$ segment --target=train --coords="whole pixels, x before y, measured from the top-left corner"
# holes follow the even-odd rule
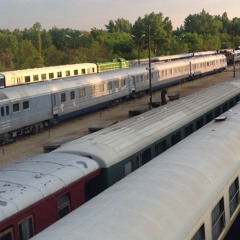
[[[49,153],[43,153],[15,163],[0,169],[0,239],[16,240],[27,240],[47,227],[65,216],[83,204],[141,167],[186,137],[238,103],[240,99],[240,78],[236,80],[216,85],[175,101],[113,125],[101,130],[65,144]]]
[[[154,63],[159,62],[157,63],[164,62],[173,61],[178,60],[190,58],[196,57],[200,57],[205,56],[214,55],[218,53],[217,51],[204,51],[200,52],[195,52],[178,54],[162,56],[151,57],[150,60],[150,61]],[[129,60],[129,65],[132,66],[144,65],[148,64],[149,60],[149,58],[144,58],[142,59],[137,59]]]
[[[121,69],[113,71],[68,78],[56,81],[48,81],[35,84],[24,85],[0,89],[0,143],[4,144],[12,141],[19,136],[30,133],[35,133],[49,126],[64,120],[78,116],[94,110],[100,109],[119,102],[125,99],[135,98],[149,91],[149,72],[144,65],[138,67]],[[196,78],[207,74],[220,72],[225,69],[227,65],[225,55],[219,55],[200,57],[192,59],[187,59],[152,65],[151,78],[151,90],[153,91],[179,83],[187,80]]]
[[[64,239],[73,240],[80,239],[103,240],[148,240],[152,239],[157,240],[194,240],[198,239],[213,240],[223,239],[240,211],[239,192],[240,166],[240,131],[236,131],[240,126],[240,104],[238,104],[229,110],[148,163],[109,188],[65,217],[35,236],[31,240],[43,240],[47,239],[56,240]]]
[[[129,62],[122,58],[117,58],[113,62],[99,63],[88,63],[72,64],[56,66],[28,69],[0,72],[0,88],[15,86],[25,84],[36,83],[44,81],[56,80],[73,76],[78,76],[100,72],[109,71],[122,68],[129,68]]]
[[[138,65],[139,60],[126,60],[123,58],[115,58],[112,62],[98,63],[88,63],[74,64],[55,66],[46,67],[29,69],[10,71],[0,72],[0,88],[8,87],[25,84],[36,83],[43,81],[47,81],[61,79],[66,77],[77,76],[114,70],[119,69],[132,67]],[[212,55],[216,53],[213,51],[207,51],[205,52],[201,52],[175,55],[156,57],[151,58],[151,62],[162,62],[167,61],[178,60],[188,58],[195,56],[201,56]],[[140,59],[141,64],[148,64],[148,59]]]
[[[219,51],[219,53],[224,54],[226,56],[228,64],[233,64],[235,62],[239,62],[240,60],[240,49],[234,49],[236,50],[230,49],[223,49]]]

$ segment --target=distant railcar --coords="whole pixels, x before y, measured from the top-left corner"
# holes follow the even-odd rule
[[[61,79],[74,76],[79,76],[89,74],[114,70],[129,67],[129,62],[124,59],[120,58],[120,59],[113,61],[115,62],[100,63],[94,64],[96,63],[88,63],[74,64],[46,67],[30,69],[12,71],[0,72],[0,88],[21,85],[26,84],[37,83],[37,82]]]

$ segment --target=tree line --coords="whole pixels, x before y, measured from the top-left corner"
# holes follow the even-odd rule
[[[107,62],[119,57],[127,59],[147,58],[150,50],[151,56],[157,56],[183,53],[234,48],[233,47],[240,46],[240,18],[236,17],[231,20],[228,17],[226,12],[221,15],[212,16],[203,9],[199,14],[191,14],[186,17],[182,26],[173,31],[172,21],[168,17],[164,17],[162,13],[154,13],[146,14],[143,18],[139,17],[132,25],[128,20],[121,18],[114,20],[110,20],[105,26],[106,29],[100,29],[92,28],[90,32],[67,28],[58,28],[54,27],[49,30],[42,29],[41,25],[38,21],[29,29],[20,30],[18,29],[11,31],[7,29],[0,30],[0,71],[5,71],[38,67],[89,62]]]

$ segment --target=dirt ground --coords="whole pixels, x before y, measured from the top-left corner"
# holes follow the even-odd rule
[[[128,118],[128,111],[137,106],[147,106],[149,101],[149,96],[146,96],[132,101],[128,101],[114,107],[106,109],[73,119],[59,124],[40,133],[23,137],[10,144],[6,145],[0,147],[0,167],[5,166],[9,164],[43,152],[44,146],[50,143],[53,143],[57,141],[70,140],[89,134],[88,129],[91,125],[100,121],[121,121]],[[193,81],[185,83],[181,85],[175,86],[167,89],[168,93],[173,92],[179,93],[181,98],[192,93],[220,82],[224,82],[233,79],[233,75],[232,71],[226,71],[215,75],[212,75]],[[156,91],[153,95],[153,101],[157,99],[160,100],[160,93]],[[236,72],[236,78],[240,78],[240,72]]]

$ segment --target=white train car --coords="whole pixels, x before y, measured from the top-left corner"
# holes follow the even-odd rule
[[[1,72],[0,75],[0,87],[6,87],[19,85],[26,84],[34,83],[42,81],[46,81],[59,79],[74,76],[78,76],[93,73],[97,73],[97,65],[93,63],[82,63],[80,64],[64,65],[48,67],[37,68],[12,71]]]
[[[34,240],[60,240],[64,239],[73,240],[81,239],[102,240],[135,240],[158,240],[194,240],[198,239],[213,240],[222,240],[240,210],[239,199],[240,157],[240,131],[236,130],[240,128],[240,105],[237,105],[222,115],[170,149],[94,198],[73,212],[31,239]]]

